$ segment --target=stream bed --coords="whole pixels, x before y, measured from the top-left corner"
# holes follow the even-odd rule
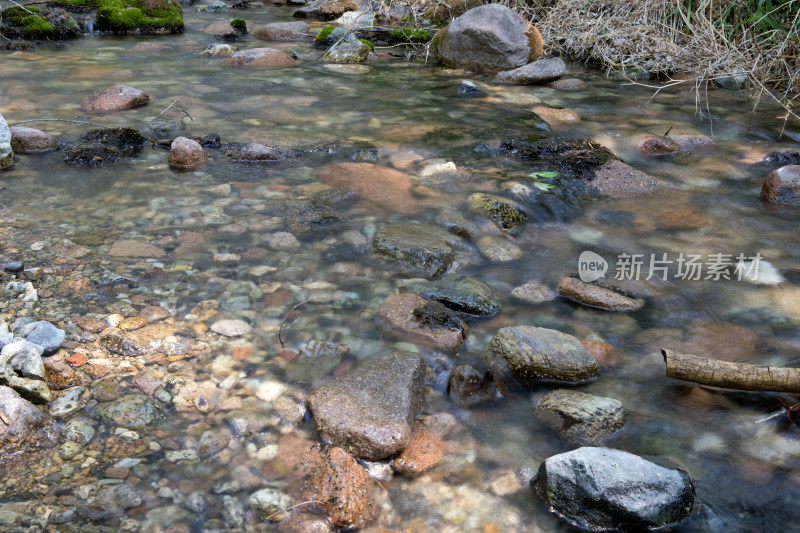
[[[536,419],[532,407],[551,387],[508,393],[501,399],[464,408],[448,399],[445,374],[457,363],[484,369],[483,350],[498,329],[520,324],[552,328],[585,340],[605,341],[618,350],[596,381],[578,390],[618,399],[630,413],[625,429],[603,444],[640,455],[666,456],[688,471],[696,484],[696,510],[675,531],[791,531],[800,519],[800,428],[786,419],[763,420],[792,396],[712,391],[666,378],[660,348],[730,360],[782,366],[800,365],[800,253],[797,210],[770,208],[758,198],[764,177],[779,165],[757,164],[772,151],[798,149],[796,124],[779,140],[781,110],[765,99],[758,109],[740,92],[677,86],[655,93],[661,82],[633,83],[572,62],[566,76],[586,83],[579,91],[561,91],[551,86],[495,85],[486,77],[379,52],[371,65],[325,65],[311,42],[261,43],[247,33],[236,47],[271,46],[302,58],[292,67],[241,70],[199,53],[213,38],[201,30],[219,18],[243,17],[250,26],[292,20],[290,7],[266,6],[219,15],[185,9],[186,33],[170,37],[115,37],[95,34],[30,51],[0,54],[0,111],[8,122],[57,117],[139,129],[152,139],[149,123],[174,101],[166,115],[186,125],[180,135],[289,147],[304,155],[275,163],[240,164],[209,148],[206,167],[189,173],[169,169],[166,149],[148,144],[138,156],[105,168],[66,166],[62,151],[16,156],[14,166],[0,174],[0,262],[24,261],[26,268],[41,267],[37,303],[4,299],[0,308],[8,324],[22,316],[49,320],[68,333],[63,352],[93,396],[81,409],[57,419],[58,428],[94,434],[78,446],[59,442],[35,460],[0,470],[0,531],[276,531],[278,526],[248,509],[248,495],[267,485],[292,493],[287,464],[298,442],[320,441],[303,401],[310,391],[363,361],[394,350],[421,351],[429,367],[423,414],[447,425],[444,462],[420,476],[395,476],[375,490],[380,512],[366,531],[568,532],[573,526],[547,511],[527,485],[544,459],[576,447]],[[500,140],[544,134],[590,140],[610,149],[629,164],[672,185],[649,195],[578,198],[569,217],[529,222],[509,238],[520,257],[498,262],[465,238],[449,272],[475,276],[494,289],[504,309],[495,318],[476,320],[458,352],[445,351],[384,327],[379,311],[383,300],[423,276],[374,255],[372,239],[386,224],[411,221],[443,226],[456,219],[480,235],[504,236],[492,222],[469,211],[469,196],[477,192],[506,195],[538,189],[528,174],[551,171],[492,149]],[[562,275],[575,273],[583,251],[598,253],[611,267],[605,278],[646,300],[643,309],[625,313],[604,312],[552,297],[522,298],[516,288],[535,281],[553,291]],[[320,179],[325,167],[355,161],[403,171],[410,181],[410,191],[367,191],[360,199],[339,193]],[[762,258],[760,284],[728,276],[675,276],[680,254],[701,256],[706,268],[715,254]],[[87,325],[113,314],[135,319],[154,306],[168,311],[131,330],[144,353],[126,356],[108,352]],[[164,420],[138,428],[121,428],[97,414],[105,403],[131,394],[151,396]],[[125,112],[86,115],[80,102],[95,90],[120,82],[150,94],[150,105]],[[642,157],[636,149],[639,138],[671,132],[683,149],[669,158]],[[60,139],[76,138],[92,126],[59,122],[27,123]],[[531,109],[537,106],[573,110],[581,121],[547,125]],[[112,492],[123,501],[99,508],[88,503],[106,485],[127,485],[132,493]],[[641,275],[613,277],[625,254],[642,257]],[[243,319],[250,329],[227,336],[214,331],[214,322]],[[302,357],[314,338],[338,346],[317,360]],[[459,98],[456,91],[467,78],[487,92],[485,98]],[[651,257],[672,261],[668,277],[651,270]],[[313,208],[323,200],[334,207],[323,216]],[[133,48],[144,41],[165,45],[157,49]]]

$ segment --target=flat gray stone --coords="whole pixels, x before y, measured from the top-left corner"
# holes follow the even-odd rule
[[[393,352],[378,359],[367,362],[344,376],[334,379],[326,385],[315,390],[308,396],[307,403],[322,438],[343,448],[356,457],[374,461],[386,458],[403,450],[410,440],[413,421],[423,404],[423,389],[425,366],[422,355],[408,352]]]
[[[439,227],[419,223],[403,222],[392,224],[381,230],[375,235],[374,244],[376,254],[393,260],[409,267],[420,270],[430,277],[438,276],[446,272],[454,260],[454,249],[448,241],[454,237]]]
[[[620,401],[614,399],[571,390],[556,390],[547,394],[539,400],[535,408],[535,413],[538,419],[561,434],[566,440],[586,444],[597,444],[605,440],[613,435],[624,426],[627,419],[627,412]]]
[[[498,73],[495,78],[495,82],[500,83],[523,84],[542,84],[559,79],[566,73],[566,66],[564,62],[560,57],[546,59],[538,60],[518,68]]]

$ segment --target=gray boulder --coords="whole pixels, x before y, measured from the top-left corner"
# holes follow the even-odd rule
[[[4,419],[0,424],[0,467],[4,465],[6,456],[26,451],[57,442],[53,419],[23,398],[15,391],[8,387],[0,386],[0,412]]]
[[[495,78],[496,82],[501,83],[524,84],[541,84],[556,80],[564,75],[566,71],[566,66],[562,58],[552,58],[535,61],[513,70],[500,72]]]
[[[322,438],[343,448],[356,457],[372,461],[380,460],[404,450],[410,439],[414,418],[423,406],[423,388],[425,365],[421,355],[407,352],[393,352],[378,359],[367,362],[349,373],[312,392],[307,399],[307,404]]]
[[[627,412],[619,400],[570,390],[557,390],[549,393],[540,399],[535,408],[535,414],[542,422],[560,433],[565,439],[575,442],[587,444],[597,444],[608,438],[624,426],[627,419]]]
[[[395,261],[412,268],[420,270],[430,277],[438,276],[446,272],[453,262],[454,258],[454,250],[450,243],[454,239],[453,235],[438,227],[425,224],[404,222],[390,225],[380,231],[375,235],[374,244],[376,254]]]
[[[599,364],[575,337],[554,330],[529,326],[517,326],[500,329],[487,346],[484,357],[497,376],[504,380],[527,387],[542,383],[554,383],[575,384],[593,381],[599,374]]]
[[[627,452],[605,448],[585,447],[554,456],[543,462],[531,484],[545,505],[566,518],[592,530],[617,529],[636,530],[662,527],[679,522],[689,516],[694,504],[695,495],[694,484],[686,472],[663,461],[645,459]]]
[[[13,152],[11,146],[11,135],[10,130],[1,113],[0,116],[0,170],[7,168],[13,163]]]
[[[437,34],[434,44],[436,55],[446,66],[493,72],[518,68],[538,59],[542,52],[542,40],[538,30],[509,8],[498,4],[488,4],[469,10],[454,20]]]

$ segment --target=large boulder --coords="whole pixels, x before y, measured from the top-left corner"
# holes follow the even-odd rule
[[[23,398],[15,391],[8,387],[0,386],[0,413],[3,419],[0,423],[0,467],[4,466],[7,456],[24,453],[33,449],[57,442],[53,419]]]
[[[13,162],[13,153],[11,145],[11,131],[1,113],[0,115],[0,170],[9,167]]]
[[[538,60],[513,70],[500,72],[495,78],[496,82],[501,83],[524,84],[541,84],[556,80],[564,75],[566,71],[566,66],[564,62],[561,58],[556,57],[542,60]]]
[[[509,8],[498,4],[489,4],[471,9],[454,20],[437,34],[434,44],[437,57],[447,66],[492,72],[519,68],[541,57],[543,45],[541,36],[537,29]]]
[[[788,165],[777,169],[769,174],[764,180],[761,191],[761,198],[768,202],[795,206],[800,205],[800,165]]]
[[[565,518],[591,530],[621,529],[634,530],[658,528],[677,523],[688,517],[694,504],[695,495],[694,484],[686,472],[665,462],[654,462],[624,451],[602,448],[585,447],[550,457],[542,463],[537,474],[531,484],[545,505]]]
[[[446,272],[453,262],[454,258],[454,250],[450,242],[453,236],[442,229],[432,225],[410,222],[402,222],[389,225],[381,230],[375,235],[374,242],[375,251],[377,255],[393,260],[406,266],[423,272],[430,277],[438,276]]]
[[[599,367],[597,362],[575,337],[554,330],[529,326],[517,326],[500,329],[487,345],[485,359],[497,376],[504,380],[524,386],[531,386],[543,383],[579,384],[593,381],[599,375]]]
[[[393,352],[378,359],[367,362],[344,376],[335,379],[310,394],[306,402],[322,438],[343,448],[356,457],[374,461],[393,455],[405,448],[411,437],[413,421],[423,404],[423,388],[425,365],[421,355],[407,352]]]

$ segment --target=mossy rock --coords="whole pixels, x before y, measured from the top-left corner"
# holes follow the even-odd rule
[[[511,233],[519,231],[528,219],[527,214],[522,206],[510,199],[484,193],[473,193],[469,199],[469,206],[472,211],[487,217],[494,221],[500,228]]]
[[[80,29],[76,21],[62,9],[56,8],[47,8],[43,10],[35,6],[19,7],[15,6],[0,13],[3,22],[0,26],[0,33],[9,37],[32,40],[33,39],[47,39],[51,40],[72,38],[80,34]]]
[[[96,24],[99,31],[127,34],[155,34],[178,33],[184,31],[184,23],[182,17],[182,9],[178,0],[54,0],[52,4],[71,11],[84,12],[97,10]]]
[[[391,31],[390,36],[393,40],[400,42],[412,42],[417,43],[430,41],[432,38],[431,34],[427,31],[422,29],[406,28],[397,28]]]
[[[246,23],[243,19],[239,18],[233,18],[230,23],[231,27],[241,33],[247,33],[247,27]]]
[[[316,41],[322,42],[326,40],[336,28],[335,26],[325,26],[320,30],[316,36]]]
[[[107,128],[90,131],[73,141],[66,141],[64,162],[71,165],[94,167],[104,167],[113,164],[121,157],[133,157],[140,152],[146,140],[139,131],[133,128]]]

